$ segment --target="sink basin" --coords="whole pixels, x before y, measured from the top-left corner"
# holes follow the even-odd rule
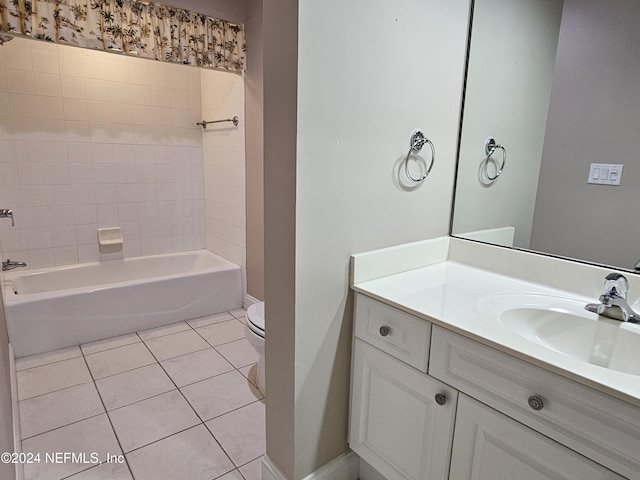
[[[487,324],[513,333],[528,341],[575,359],[605,368],[640,376],[640,326],[609,319],[584,310],[586,301],[563,297],[532,293],[501,294],[484,297],[479,304],[480,311]]]

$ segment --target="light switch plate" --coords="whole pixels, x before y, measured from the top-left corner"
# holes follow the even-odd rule
[[[588,183],[592,184],[613,185],[620,185],[623,168],[623,164],[611,164],[591,163],[589,172]]]

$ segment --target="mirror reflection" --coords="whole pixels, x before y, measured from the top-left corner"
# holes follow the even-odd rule
[[[640,244],[636,240],[640,231],[640,193],[638,155],[640,148],[640,97],[637,93],[640,70],[637,47],[640,43],[640,3],[628,0],[477,0],[474,7],[465,102],[464,106],[452,235],[630,269],[640,260]]]

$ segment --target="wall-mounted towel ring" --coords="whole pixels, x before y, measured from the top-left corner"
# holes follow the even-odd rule
[[[416,130],[411,134],[410,141],[410,148],[405,159],[405,173],[409,179],[416,183],[424,181],[433,167],[435,160],[435,149],[433,144],[420,130]],[[414,178],[411,174],[409,168],[409,159],[412,153],[416,153],[420,151],[425,144],[429,144],[431,151],[431,160],[424,174],[419,178]]]
[[[485,176],[488,180],[493,181],[497,179],[502,173],[506,163],[506,156],[507,158],[506,149],[501,145],[497,144],[495,138],[491,137],[488,137],[485,142],[485,152],[487,156],[484,162],[483,170]],[[502,162],[500,166],[497,170],[494,176],[489,175],[488,170],[488,164],[491,157],[497,149],[502,149]]]

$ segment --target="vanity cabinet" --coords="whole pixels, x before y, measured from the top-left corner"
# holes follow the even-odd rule
[[[447,480],[448,474],[458,391],[426,374],[429,351],[431,328],[429,323],[364,296],[357,297],[354,347],[349,440],[351,448],[388,479],[428,480]]]
[[[605,480],[622,478],[604,467],[569,449],[530,428],[526,427],[512,419],[461,393],[456,420],[456,429],[453,447],[450,480],[489,480],[508,479],[529,480],[556,479],[577,480],[598,479]]]
[[[389,480],[432,480],[571,479],[580,480],[603,479],[640,479],[640,419],[636,408],[523,361],[413,316],[364,295],[357,294],[355,319],[349,443],[354,451]],[[426,339],[425,343],[416,342],[415,338]]]

